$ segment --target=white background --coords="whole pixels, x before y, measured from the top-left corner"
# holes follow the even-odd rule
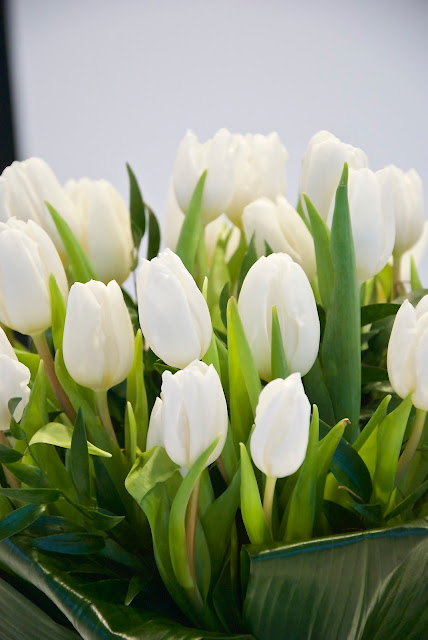
[[[209,138],[223,125],[235,132],[278,132],[290,155],[288,176],[290,201],[297,199],[301,156],[311,135],[323,127],[342,139],[364,149],[374,170],[392,162],[404,169],[415,167],[421,175],[428,195],[428,128],[427,124],[428,8],[427,0],[87,0],[9,0],[14,99],[17,116],[19,159],[38,154],[51,164],[61,181],[86,175],[110,180],[127,197],[126,160],[135,169],[146,199],[161,217],[177,145],[187,128],[192,128],[202,140]]]

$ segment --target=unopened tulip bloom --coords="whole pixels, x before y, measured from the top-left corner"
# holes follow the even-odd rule
[[[212,335],[212,326],[207,303],[192,277],[183,264],[180,258],[167,248],[151,261],[143,260],[137,274],[137,293],[140,324],[145,340],[157,356],[170,366],[182,368],[194,360],[202,358],[208,349]]]
[[[239,295],[238,308],[244,328],[260,377],[269,382],[271,375],[272,306],[276,306],[287,363],[290,373],[298,372],[304,375],[310,370],[316,359],[319,347],[320,333],[320,325],[314,296],[308,279],[302,268],[287,254],[277,253],[259,259],[250,269],[245,278]]]
[[[97,391],[105,391],[124,380],[132,367],[134,355],[134,338],[131,320],[119,285],[113,280],[107,285],[97,281],[92,281],[85,283],[76,283],[71,287],[66,314],[63,341],[63,354],[66,367],[73,379],[81,385]]]
[[[226,439],[228,420],[227,407],[225,397],[219,377],[213,365],[208,366],[200,361],[195,361],[182,370],[172,374],[168,371],[163,372],[161,394],[162,401],[161,410],[161,429],[164,446],[171,460],[182,467],[190,468],[197,459],[219,435],[219,442],[207,461],[206,466],[215,461],[221,453]]]
[[[11,417],[9,409],[9,401],[14,398],[22,398],[13,411],[13,418],[18,422],[21,418],[24,410],[29,401],[30,391],[28,384],[30,380],[30,371],[26,366],[19,362],[16,355],[3,330],[0,327],[0,430],[3,431],[9,429]]]
[[[243,226],[248,244],[255,233],[255,244],[257,255],[260,256],[265,254],[267,243],[273,252],[282,252],[291,256],[303,269],[310,280],[314,278],[316,271],[315,251],[312,236],[299,214],[283,196],[278,196],[275,201],[265,198],[258,199],[246,206],[243,215]]]
[[[24,221],[32,220],[38,223],[49,235],[63,260],[66,256],[64,247],[51,216],[46,206],[45,201],[52,205],[65,220],[79,241],[81,237],[81,228],[79,215],[72,201],[57,179],[52,170],[45,161],[39,158],[30,158],[21,162],[16,161],[4,170],[0,178],[0,221],[6,222],[9,218],[14,217]]]
[[[130,213],[118,192],[110,183],[104,180],[91,180],[86,177],[78,181],[68,181],[65,186],[80,215],[82,227],[81,236],[81,244],[100,280],[107,284],[110,280],[115,280],[120,284],[125,281],[129,274],[133,263],[133,252],[134,248],[131,230]]]
[[[148,430],[147,435],[146,449],[148,450],[156,446],[160,446],[164,447],[164,441],[162,429],[162,422],[161,418],[162,414],[162,407],[163,403],[160,398],[156,398],[150,417]]]
[[[428,411],[428,295],[423,297],[415,308],[408,300],[404,301],[396,315],[389,342],[387,356],[387,364],[389,379],[394,390],[402,399],[410,395],[413,403],[416,408]]]
[[[376,173],[383,188],[392,191],[392,203],[394,214],[396,231],[394,249],[394,255],[400,256],[415,245],[421,236],[425,221],[424,211],[423,188],[421,179],[418,173],[413,169],[405,172],[393,165],[389,165]]]
[[[349,168],[359,169],[368,166],[366,154],[360,149],[342,142],[332,134],[322,130],[311,138],[302,160],[302,172],[300,190],[302,194],[307,194],[319,213],[326,221],[331,208],[345,163],[346,162]]]
[[[261,392],[256,410],[255,427],[251,437],[250,446],[252,459],[259,470],[266,474],[270,478],[280,478],[291,475],[298,470],[305,458],[308,443],[311,407],[303,387],[299,373],[294,373],[285,379],[278,378],[268,383]]]
[[[367,168],[357,170],[349,169],[348,186],[348,198],[358,280],[363,283],[381,271],[391,256],[395,239],[395,222],[393,206],[391,185],[386,184],[382,185],[378,175]],[[331,225],[334,208],[334,203],[332,203],[329,221]]]
[[[62,295],[66,300],[68,293],[68,286],[65,272],[58,253],[51,239],[40,226],[31,220],[26,223],[12,218],[6,223],[0,223],[0,322],[7,326],[24,334],[35,335],[42,333],[51,326],[51,304],[49,283],[50,275],[54,276]]]

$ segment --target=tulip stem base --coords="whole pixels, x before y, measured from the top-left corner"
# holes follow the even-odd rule
[[[272,513],[274,494],[277,478],[267,476],[266,479],[263,502],[263,509],[265,517],[269,530],[272,535]]]
[[[396,486],[400,482],[408,469],[420,442],[424,427],[427,412],[417,408],[414,421],[409,438],[397,464],[396,479]]]
[[[39,355],[44,364],[45,372],[54,393],[58,401],[61,408],[74,425],[76,418],[76,413],[67,395],[61,385],[56,374],[54,360],[44,333],[32,337],[34,344]]]
[[[103,426],[114,442],[114,443],[118,445],[117,437],[116,436],[112,422],[108,405],[107,391],[103,390],[104,391],[97,391],[96,394],[97,402],[99,413]]]

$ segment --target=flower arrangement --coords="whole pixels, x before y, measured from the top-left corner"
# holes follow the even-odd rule
[[[160,252],[160,228],[129,166],[130,210],[110,183],[85,179],[61,187],[49,167],[39,158],[14,163],[0,176],[0,504],[0,564],[22,596],[13,601],[17,617],[26,610],[29,582],[48,596],[85,640],[101,638],[226,638],[245,639],[422,638],[428,624],[426,582],[428,563],[428,295],[421,285],[415,264],[426,238],[421,179],[414,170],[405,173],[393,166],[372,173],[364,153],[323,131],[313,136],[303,158],[301,192],[296,210],[285,198],[287,152],[276,134],[240,136],[222,130],[203,145],[189,132],[179,146],[166,212],[165,237],[168,247]],[[46,617],[44,600],[36,616],[47,638],[77,638],[74,632]],[[137,259],[142,237],[147,236],[147,258]],[[121,287],[131,273],[132,293]],[[3,601],[13,597],[4,582]]]

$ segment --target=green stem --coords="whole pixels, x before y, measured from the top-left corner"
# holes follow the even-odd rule
[[[272,510],[274,494],[277,478],[267,476],[266,481],[263,502],[263,509],[266,521],[269,529],[272,535]]]
[[[197,585],[195,567],[195,541],[198,511],[200,484],[200,476],[195,485],[189,500],[186,515],[186,542],[188,566],[193,579],[194,584],[197,590]]]
[[[400,255],[393,254],[392,280],[392,285],[393,297],[394,299],[405,293],[405,288],[401,278],[401,262],[402,256]]]
[[[108,406],[107,393],[106,389],[101,391],[97,391],[96,394],[97,401],[99,413],[103,426],[114,442],[118,445],[117,438],[113,426]]]
[[[6,465],[2,465],[8,483],[11,488],[20,488],[21,483],[20,482],[7,467]],[[3,430],[0,430],[0,443],[8,447],[10,446],[8,441]]]
[[[44,333],[32,337],[34,344],[39,355],[43,361],[46,374],[52,389],[62,409],[74,425],[76,418],[76,413],[67,395],[61,385],[56,374],[54,361]]]
[[[398,485],[408,469],[419,444],[423,431],[427,411],[417,409],[410,436],[401,455],[397,465],[395,484]]]

